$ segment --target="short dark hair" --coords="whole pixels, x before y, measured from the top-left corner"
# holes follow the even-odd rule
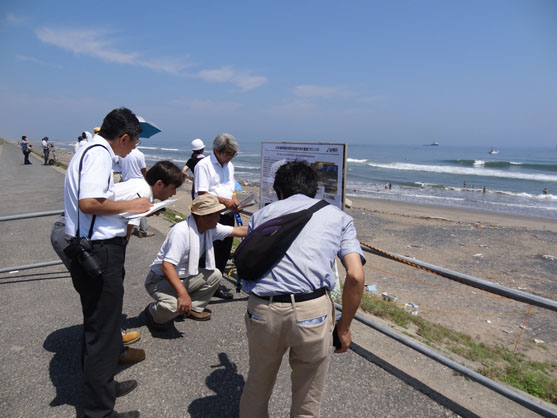
[[[130,110],[124,107],[112,110],[104,119],[101,128],[101,130],[97,133],[107,140],[114,140],[127,133],[131,138],[135,138],[141,133],[142,129],[140,124],[135,114]]]
[[[295,194],[302,194],[314,199],[315,195],[316,195],[318,183],[318,176],[315,170],[310,167],[307,162],[295,160],[282,165],[276,172],[273,187],[279,198],[282,193],[283,200]]]
[[[167,186],[171,184],[176,186],[176,188],[180,187],[185,180],[185,174],[176,165],[171,162],[166,160],[161,160],[163,161],[159,161],[146,172],[145,179],[150,186],[153,186],[159,179]]]
[[[26,139],[27,138],[24,134],[24,136],[22,136],[22,140]]]

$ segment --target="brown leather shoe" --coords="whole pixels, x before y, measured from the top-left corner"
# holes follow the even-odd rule
[[[141,336],[140,332],[138,331],[127,331],[129,332],[122,331],[122,337],[124,346],[125,345],[129,345],[134,343],[140,340]]]
[[[155,235],[155,233],[151,231],[143,232],[139,231],[137,235],[140,238],[144,238],[151,237]]]
[[[141,349],[132,348],[127,346],[121,354],[119,358],[119,364],[133,364],[141,361],[145,359],[145,351]]]
[[[187,315],[186,313],[186,317],[193,320],[202,321],[207,321],[211,319],[211,313],[207,311],[200,312],[196,312],[192,310]]]

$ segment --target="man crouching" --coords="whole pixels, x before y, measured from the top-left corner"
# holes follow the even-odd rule
[[[247,232],[247,226],[236,227],[219,224],[220,212],[227,208],[213,195],[205,194],[192,201],[191,214],[186,220],[175,225],[170,231],[150,269],[145,282],[146,291],[156,300],[145,308],[149,328],[162,330],[167,328],[175,317],[183,314],[192,319],[202,321],[210,320],[211,314],[204,309],[219,286],[222,274],[215,266],[213,240],[221,240],[227,237],[245,237]],[[205,254],[205,268],[199,268],[199,260]]]

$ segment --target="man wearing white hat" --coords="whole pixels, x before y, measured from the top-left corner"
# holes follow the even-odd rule
[[[194,175],[194,171],[195,167],[200,160],[204,158],[204,154],[205,145],[201,139],[197,138],[192,141],[192,155],[183,167],[182,172],[187,176],[185,177],[193,181]],[[195,197],[195,193],[194,184],[192,184],[192,188],[191,192],[192,196],[192,201]],[[191,171],[191,175],[187,173]]]
[[[149,328],[161,330],[167,329],[173,319],[182,314],[191,319],[202,321],[210,320],[211,314],[204,309],[219,286],[222,274],[215,266],[215,259],[212,241],[232,237],[245,237],[247,233],[247,226],[233,227],[219,224],[220,212],[226,209],[225,205],[221,204],[215,195],[205,194],[192,201],[191,210],[192,214],[185,220],[175,225],[170,231],[151,267],[145,282],[146,291],[156,300],[144,310]],[[205,253],[205,268],[199,268],[199,259]]]

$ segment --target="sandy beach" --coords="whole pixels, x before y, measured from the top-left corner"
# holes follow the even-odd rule
[[[345,209],[354,219],[360,241],[378,248],[527,292],[553,299],[557,298],[557,220],[542,219],[387,201],[351,197],[352,207]],[[418,305],[418,314],[429,320],[475,337],[485,343],[513,349],[519,340],[517,349],[532,359],[552,362],[557,356],[557,320],[554,312],[534,307],[525,322],[528,305],[465,286],[424,271],[366,253],[367,263],[365,269],[366,285],[376,285],[376,291],[367,293],[379,297],[381,293],[397,296],[397,304],[403,306],[409,302]],[[187,181],[177,192],[178,201],[171,205],[172,209],[185,215],[189,214],[191,183]],[[60,149],[57,153],[58,160],[67,164],[73,153]],[[246,186],[240,194],[254,193],[258,196],[258,187]],[[149,220],[150,224],[159,224],[161,220]]]

